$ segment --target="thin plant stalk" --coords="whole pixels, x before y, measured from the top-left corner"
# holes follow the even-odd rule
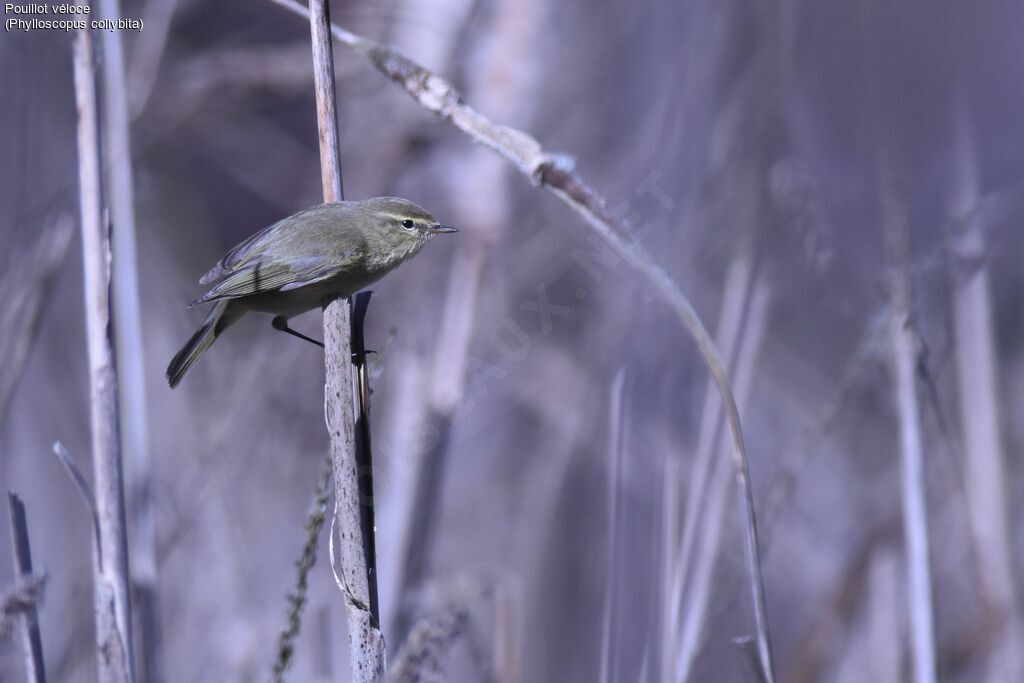
[[[24,654],[25,672],[25,680],[31,683],[46,683],[45,666],[36,605],[34,601],[26,606],[19,616],[20,631]],[[31,580],[33,571],[26,512],[23,502],[13,493],[8,493],[15,576],[19,582]]]
[[[628,374],[626,368],[620,368],[613,381],[610,394],[609,410],[608,460],[607,467],[608,541],[606,551],[606,579],[602,620],[601,660],[598,679],[600,683],[608,683],[615,679],[618,647],[617,627],[619,623],[615,611],[618,600],[616,576],[621,551],[622,507],[620,489],[624,477],[623,468],[625,456],[626,407],[625,403],[628,380]]]
[[[693,554],[701,511],[707,507],[706,500],[709,494],[708,481],[718,453],[715,447],[719,438],[722,416],[720,403],[715,400],[715,386],[710,381],[705,394],[697,446],[687,490],[681,544],[676,562],[676,572],[669,595],[670,605],[681,605],[682,594],[695,562]],[[754,272],[754,262],[750,239],[745,239],[738,247],[727,272],[716,336],[719,347],[733,365],[748,308],[751,284]]]
[[[398,654],[393,669],[387,677],[387,683],[421,683],[447,680],[445,668],[455,645],[466,636],[471,620],[468,608],[463,605],[452,605],[434,615],[421,619],[411,631],[408,639]]]
[[[403,353],[396,350],[389,359],[388,373],[391,384],[390,418],[386,432],[380,438],[384,452],[390,456],[383,461],[388,465],[388,487],[391,504],[379,507],[380,534],[392,542],[381,546],[379,581],[382,593],[399,597],[383,604],[383,622],[393,649],[397,639],[395,635],[401,609],[401,583],[404,579],[400,558],[408,545],[413,521],[407,509],[414,497],[417,484],[415,466],[404,456],[418,451],[421,446],[421,426],[424,410],[425,364],[421,356],[415,352]]]
[[[378,615],[372,611],[371,584],[377,581],[371,564],[373,539],[363,525],[362,505],[372,505],[373,501],[362,501],[359,485],[360,476],[372,476],[372,472],[359,472],[356,451],[356,431],[354,409],[356,381],[351,360],[351,341],[350,302],[344,299],[335,299],[325,303],[323,316],[325,353],[325,416],[329,432],[334,478],[336,515],[343,532],[339,540],[340,582],[344,589],[349,635],[350,661],[353,681],[375,683],[383,678],[385,669],[385,648]],[[312,0],[309,10],[324,202],[342,201],[343,186],[339,147],[333,57],[328,4],[327,0]]]
[[[901,679],[901,664],[903,652],[903,642],[901,637],[902,611],[899,607],[900,585],[899,555],[891,547],[885,545],[873,549],[867,569],[866,586],[862,609],[863,615],[855,631],[841,640],[848,646],[835,678],[836,683],[861,683],[866,680],[875,683],[899,683]]]
[[[936,683],[932,581],[929,559],[928,520],[925,498],[924,456],[916,382],[917,354],[918,344],[910,314],[911,304],[909,274],[907,268],[909,232],[905,208],[897,199],[888,162],[883,158],[880,168],[886,249],[888,254],[891,305],[890,336],[893,381],[899,424],[902,514],[906,559],[908,612],[910,628],[913,680],[917,683]]]
[[[130,583],[120,439],[117,373],[111,336],[110,248],[109,233],[103,210],[102,166],[93,46],[90,29],[84,27],[76,33],[74,44],[74,80],[76,105],[78,113],[78,151],[85,310],[90,396],[90,416],[94,490],[100,542],[94,551],[94,607],[95,611],[98,677],[101,683],[134,682]]]
[[[707,619],[714,571],[720,550],[728,490],[729,471],[723,456],[714,459],[707,485],[708,491],[700,516],[699,545],[695,546],[691,559],[689,582],[682,611],[676,663],[676,680],[689,681],[700,648],[701,638]],[[757,368],[757,359],[762,348],[770,302],[770,290],[765,282],[755,280],[750,292],[750,300],[744,322],[737,331],[739,335],[735,360],[737,396],[742,405],[749,401]],[[722,455],[723,426],[720,422],[711,447]]]
[[[277,653],[271,672],[271,680],[275,683],[283,683],[285,673],[292,664],[297,640],[301,627],[302,614],[308,600],[308,577],[316,562],[320,533],[325,521],[331,492],[332,469],[330,460],[327,460],[324,472],[318,480],[314,493],[314,497],[304,527],[306,534],[301,555],[295,563],[297,572],[295,588],[287,595],[288,605],[286,626],[278,638]]]
[[[678,661],[689,662],[696,656],[696,651],[689,652],[681,645],[681,622],[684,590],[697,562],[693,550],[697,540],[702,510],[705,517],[721,507],[710,499],[708,480],[714,470],[717,474],[718,443],[722,422],[721,404],[716,399],[716,387],[710,380],[705,395],[696,452],[690,470],[681,535],[665,539],[665,552],[672,552],[666,559],[664,594],[666,598],[664,610],[662,666],[662,679],[674,681],[678,678]],[[734,367],[737,348],[748,310],[754,263],[751,240],[747,234],[738,245],[727,271],[715,341]],[[666,527],[675,527],[680,514],[678,494],[666,494],[666,501],[673,499],[674,503],[665,508],[663,522]],[[672,470],[679,472],[678,464],[673,462]],[[679,480],[674,480],[670,486],[679,486]],[[716,500],[723,496],[719,491]]]
[[[152,463],[150,458],[139,281],[132,165],[124,51],[121,31],[101,31],[102,54],[103,136],[110,217],[112,222],[113,288],[117,370],[120,380],[121,435],[126,460],[131,528],[132,580],[139,631],[140,676],[147,683],[156,683],[160,680],[155,517],[152,496]],[[121,17],[120,0],[99,0],[99,18],[112,20]]]
[[[976,540],[983,591],[996,614],[1001,631],[999,642],[993,650],[989,674],[991,681],[1016,681],[1024,677],[1024,663],[1020,649],[1021,627],[1012,553],[1013,544],[1008,522],[1006,452],[1001,433],[1001,404],[998,383],[998,362],[992,312],[984,227],[976,210],[980,203],[978,159],[966,99],[961,91],[954,103],[954,130],[953,163],[949,207],[954,233],[951,237],[952,320],[956,340],[955,352],[960,414],[964,452],[964,479],[970,516]]]
[[[522,601],[516,586],[509,580],[497,582],[495,587],[492,602],[493,619],[491,673],[493,683],[518,683],[522,680],[521,669],[520,641]]]
[[[662,545],[659,555],[660,564],[659,573],[662,600],[659,615],[659,682],[674,682],[675,656],[678,640],[679,613],[676,604],[670,598],[672,584],[676,575],[677,556],[679,545],[679,527],[678,523],[680,506],[678,486],[679,460],[671,454],[665,454],[663,458],[662,489],[661,496],[661,533]]]

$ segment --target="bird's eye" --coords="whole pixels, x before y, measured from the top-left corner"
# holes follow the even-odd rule
[[[407,219],[401,222],[402,227],[407,230],[412,230],[415,226],[414,221]]]

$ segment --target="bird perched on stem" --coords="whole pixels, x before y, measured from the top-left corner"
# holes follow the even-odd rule
[[[213,302],[213,306],[202,325],[170,362],[165,374],[172,389],[225,329],[251,311],[274,314],[274,327],[319,344],[287,327],[287,319],[322,305],[325,300],[351,295],[372,283],[417,253],[434,234],[457,232],[455,228],[440,225],[428,212],[412,202],[401,198],[381,197],[360,201],[345,201],[319,205],[299,212],[272,225],[233,248],[199,281],[203,284],[215,284],[206,294],[193,301],[191,305]]]

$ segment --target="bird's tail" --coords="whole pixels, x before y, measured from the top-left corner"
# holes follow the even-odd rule
[[[232,308],[230,300],[221,300],[216,303],[207,316],[202,325],[192,336],[170,362],[166,372],[166,377],[171,388],[175,387],[192,366],[206,351],[223,331],[242,316],[242,312]]]

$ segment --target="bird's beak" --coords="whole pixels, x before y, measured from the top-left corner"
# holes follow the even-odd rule
[[[458,229],[453,227],[440,225],[434,225],[430,230],[431,234],[448,233],[456,233],[460,231]]]

